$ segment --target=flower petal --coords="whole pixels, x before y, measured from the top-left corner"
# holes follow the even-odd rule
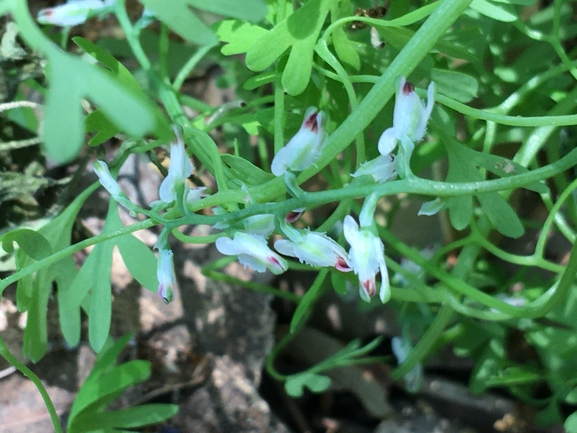
[[[378,143],[378,150],[381,155],[388,155],[394,150],[397,145],[398,139],[394,128],[389,128],[383,132],[383,133],[380,137]]]

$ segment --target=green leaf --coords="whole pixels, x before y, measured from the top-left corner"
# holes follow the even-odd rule
[[[237,18],[244,20],[258,21],[264,17],[267,11],[266,6],[262,0],[245,0],[241,3],[236,0],[215,0],[211,1],[197,0],[172,0],[169,8],[164,0],[142,0],[141,3],[151,11],[157,18],[165,23],[174,31],[187,40],[194,43],[202,45],[213,45],[217,43],[218,39],[211,29],[201,20],[197,16],[191,9],[192,7],[225,16]]]
[[[499,172],[495,167],[507,160],[503,158],[489,158],[485,155],[467,148],[449,139],[445,141],[449,158],[449,170],[446,181],[453,182],[474,182],[484,180],[476,167],[481,160],[485,164],[490,163],[493,172]],[[478,194],[477,196],[483,210],[491,222],[499,232],[507,236],[515,238],[520,236],[525,232],[522,224],[515,212],[499,193]],[[447,200],[451,222],[456,229],[460,230],[467,226],[472,216],[472,196],[454,197]],[[515,166],[511,162],[511,168]],[[501,170],[507,171],[506,167]]]
[[[141,92],[141,87],[137,80],[133,76],[128,69],[108,52],[97,45],[81,37],[77,36],[71,40],[88,54],[105,66],[107,67],[113,77],[126,88],[127,88],[134,92]]]
[[[62,302],[63,307],[67,310],[79,309],[89,294],[89,303],[87,308],[88,318],[88,334],[91,345],[96,352],[100,351],[108,338],[111,320],[111,291],[110,278],[112,263],[112,254],[117,239],[112,239],[96,244],[73,281],[66,297]],[[110,233],[123,227],[118,215],[118,206],[116,202],[110,201],[107,218],[102,231],[103,234]]]
[[[162,422],[172,417],[178,413],[179,406],[171,404],[149,404],[112,412],[91,412],[78,418],[74,424],[77,429],[84,431],[90,431],[94,429],[113,428],[135,428]]]
[[[487,386],[507,386],[531,383],[543,380],[543,376],[537,372],[526,367],[520,366],[505,368],[499,375],[498,377],[489,378],[486,383]]]
[[[141,85],[126,67],[107,51],[95,44],[81,37],[76,37],[71,39],[87,53],[107,68],[107,72],[125,88],[141,99],[142,103],[155,115],[157,128],[155,131],[156,136],[162,137],[169,128],[164,118],[157,109],[146,100],[146,96],[142,91]],[[101,110],[96,110],[88,115],[85,121],[87,131],[99,131],[97,135],[90,140],[89,145],[94,146],[100,144],[117,134],[119,130],[111,119],[107,118]]]
[[[347,291],[347,279],[342,273],[336,272],[331,272],[331,281],[334,291],[340,295],[345,295]]]
[[[131,274],[142,286],[155,293],[158,287],[158,280],[156,275],[157,265],[157,260],[154,254],[148,246],[131,234],[118,238],[117,245],[123,260],[127,268]]]
[[[110,328],[112,311],[112,298],[110,278],[112,265],[112,254],[114,245],[114,241],[107,241],[97,245],[92,251],[90,255],[94,257],[94,266],[92,270],[92,287],[88,323],[88,331],[90,343],[95,352],[99,352],[102,348],[108,337]],[[116,203],[110,201],[115,207]]]
[[[485,0],[473,0],[470,6],[473,10],[475,10],[481,14],[498,21],[507,22],[512,22],[517,20],[518,16],[514,13],[509,11],[504,7],[495,5],[489,1]]]
[[[9,253],[14,251],[13,243],[16,242],[27,255],[37,261],[44,259],[52,254],[52,249],[47,239],[38,232],[25,228],[21,228],[6,233],[0,237],[0,241],[4,250]]]
[[[499,3],[503,3],[513,5],[530,6],[534,4],[535,4],[536,0],[492,0],[495,2]]]
[[[39,272],[33,282],[33,292],[28,310],[28,314],[25,332],[23,342],[23,353],[27,356],[34,362],[40,360],[45,353],[47,348],[47,332],[46,315],[50,293],[52,288],[50,280],[46,276],[46,272]]]
[[[239,179],[241,179],[248,185],[262,185],[275,177],[271,173],[267,173],[244,158],[228,154],[223,154],[222,159],[230,168],[232,173]]]
[[[569,392],[565,398],[565,402],[572,404],[573,404],[577,403],[577,388],[571,389],[573,390]]]
[[[478,88],[478,81],[473,77],[463,73],[447,70],[443,70],[434,68],[431,74],[431,80],[435,82],[439,92],[447,96],[460,102],[467,103],[477,96]]]
[[[328,389],[331,384],[331,379],[327,376],[317,374],[309,372],[305,372],[303,373],[289,376],[285,382],[284,386],[287,393],[288,394],[293,397],[300,397],[303,395],[304,387],[305,386],[315,393],[320,393]]]
[[[522,223],[513,209],[498,192],[493,193],[479,194],[477,196],[483,210],[491,222],[500,233],[506,236],[514,238],[520,237],[524,233],[524,229]]]
[[[236,20],[225,20],[217,23],[213,26],[220,41],[226,43],[221,49],[221,53],[227,56],[245,53],[252,47],[259,38],[268,32],[267,30],[259,26],[245,22]]]
[[[98,381],[98,378],[110,370],[110,367],[115,365],[115,360],[120,354],[126,345],[133,336],[132,334],[128,334],[115,341],[109,340],[110,343],[105,346],[102,351],[98,354],[96,362],[87,380],[94,381]]]
[[[274,81],[276,74],[274,71],[262,73],[248,79],[243,85],[243,89],[248,90],[253,90],[264,85],[271,83]]]
[[[337,27],[332,34],[332,40],[336,53],[339,58],[343,63],[351,68],[355,71],[358,71],[360,68],[360,59],[359,55],[355,49],[353,44],[348,38],[343,28],[344,27]]]
[[[96,135],[89,140],[89,146],[97,146],[107,141],[113,137],[119,132],[117,127],[98,109],[88,115],[85,119],[85,128],[87,132],[96,132]]]
[[[189,5],[196,8],[224,16],[227,16],[249,21],[258,21],[264,18],[267,12],[267,8],[265,2],[262,0],[244,0],[240,2],[237,0],[213,0],[209,1],[203,0],[188,0]]]
[[[79,308],[68,309],[64,308],[63,301],[66,297],[66,293],[69,293],[72,284],[78,272],[73,258],[71,256],[60,261],[54,271],[55,279],[58,286],[58,303],[60,326],[65,340],[70,347],[75,347],[79,343],[81,335],[81,316]]]
[[[148,379],[151,373],[150,368],[150,362],[141,360],[135,360],[114,367],[109,371],[97,377],[89,376],[85,383],[81,388],[73,405],[71,412],[71,418],[70,427],[75,427],[75,424],[82,420],[83,413],[88,414],[103,406],[105,407],[127,389]]]
[[[302,93],[307,86],[311,76],[313,60],[314,48],[321,29],[326,19],[329,9],[330,0],[310,0],[268,32],[259,38],[247,52],[246,61],[247,67],[254,71],[261,71],[272,65],[288,48],[292,47],[282,78],[282,84],[286,92],[293,96]]]
[[[157,117],[145,99],[138,94],[125,87],[117,80],[97,67],[59,51],[54,51],[49,54],[52,71],[50,81],[51,85],[46,98],[44,132],[44,142],[50,156],[58,162],[66,162],[71,160],[77,155],[83,142],[84,134],[82,123],[83,119],[80,103],[82,98],[87,97],[100,107],[102,111],[118,128],[133,136],[140,137],[148,132],[157,131]]]
[[[494,174],[505,178],[511,176],[529,172],[527,168],[509,159],[499,156],[472,151],[471,149],[466,149],[470,152],[470,156],[476,165],[484,168]],[[524,188],[541,194],[548,193],[549,189],[546,185],[541,182],[532,182],[524,186]]]
[[[472,196],[459,196],[447,199],[447,206],[451,223],[456,230],[461,230],[468,226],[473,216],[473,201]],[[449,164],[449,168],[446,180],[448,182],[465,182],[469,180],[470,173],[471,167],[466,160],[462,160],[462,155],[458,154],[456,144],[449,144],[447,141],[446,145],[448,150]],[[476,173],[479,178],[481,177],[479,173]]]
[[[572,414],[568,416],[564,423],[564,427],[566,432],[569,433],[577,433],[577,412],[573,412]]]
[[[170,7],[166,7],[166,0],[141,0],[141,3],[156,16],[160,20],[170,27],[174,31],[187,41],[201,45],[215,45],[218,41],[216,36],[208,26],[201,20],[197,16],[190,8],[187,0],[172,0]]]
[[[73,278],[77,272],[73,258],[69,256],[30,276],[23,278],[18,282],[17,291],[18,308],[22,311],[28,311],[29,315],[27,324],[24,334],[23,351],[26,356],[30,357],[33,362],[40,360],[46,351],[47,345],[46,316],[48,303],[54,281],[58,282],[58,292],[59,302],[69,289],[66,285],[70,280],[61,277],[66,273],[68,278]],[[63,213],[39,229],[38,233],[48,240],[52,251],[59,251],[70,245],[71,229],[78,211],[86,199],[96,188],[96,184],[92,187],[87,189],[74,200]],[[35,261],[22,250],[18,250],[16,254],[16,261],[19,267],[23,268],[31,264]],[[80,326],[79,322],[74,324],[75,329]],[[67,316],[66,320],[72,320],[72,316]]]

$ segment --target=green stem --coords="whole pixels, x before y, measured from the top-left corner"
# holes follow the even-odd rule
[[[62,433],[62,430],[58,415],[51,399],[49,395],[38,376],[24,364],[11,354],[0,335],[0,355],[6,359],[11,364],[15,367],[34,383],[41,395],[49,414],[56,433]]]
[[[179,71],[172,85],[174,91],[178,92],[186,79],[191,72],[198,64],[208,53],[215,45],[208,45],[199,48],[189,59],[185,64]]]

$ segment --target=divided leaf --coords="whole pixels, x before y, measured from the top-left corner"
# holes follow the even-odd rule
[[[35,274],[21,279],[18,283],[17,290],[17,299],[19,311],[28,311],[28,321],[24,333],[23,352],[34,362],[40,360],[47,350],[47,338],[46,317],[48,302],[52,289],[53,283],[57,282],[59,306],[64,293],[68,291],[71,280],[76,274],[77,270],[72,257],[69,256],[39,271]],[[38,230],[38,236],[33,235],[35,239],[44,238],[49,244],[51,251],[61,251],[70,245],[70,235],[75,218],[86,198],[96,189],[96,185],[87,189],[74,200],[63,213]],[[19,268],[25,268],[37,260],[28,255],[22,247],[16,254],[16,261]],[[80,325],[80,317],[65,315],[64,321],[70,327],[66,330],[79,333]],[[38,253],[41,255],[47,252],[47,245],[42,246],[44,253]]]
[[[52,251],[50,244],[47,239],[38,232],[27,228],[21,228],[8,232],[0,237],[0,241],[4,250],[9,253],[14,251],[13,243],[16,242],[23,251],[31,258],[35,260],[41,260],[51,255]]]
[[[330,0],[310,0],[268,32],[259,38],[247,52],[246,61],[247,67],[254,71],[262,71],[272,65],[287,49],[292,48],[282,76],[282,86],[291,96],[295,96],[303,92],[308,85],[311,75],[313,62],[314,48],[320,32],[329,11]]]
[[[264,18],[267,11],[266,4],[261,0],[244,0],[240,3],[236,0],[213,0],[209,1],[199,0],[172,0],[168,8],[164,0],[143,0],[140,2],[157,17],[182,37],[190,42],[202,45],[215,45],[218,41],[217,36],[197,15],[191,8],[195,8],[220,15],[251,21],[258,21]]]
[[[44,142],[50,156],[59,162],[71,161],[79,152],[84,139],[83,117],[80,103],[82,98],[88,98],[98,106],[109,120],[119,129],[134,137],[140,137],[149,132],[158,132],[163,129],[158,125],[158,117],[142,95],[128,88],[114,77],[95,66],[60,51],[55,50],[48,53],[51,65],[51,85],[47,93],[45,112]]]
[[[293,397],[301,397],[303,394],[305,386],[315,393],[320,393],[326,390],[330,387],[331,383],[330,377],[309,372],[305,372],[303,373],[289,376],[284,385],[286,393]]]
[[[475,151],[450,140],[446,140],[445,144],[448,151],[449,161],[449,170],[446,181],[451,182],[475,182],[484,180],[476,166],[490,166],[495,175],[509,171],[502,168],[503,164],[509,163],[505,167],[513,167],[520,172],[522,167],[515,165],[507,159],[483,154]],[[524,228],[516,213],[501,195],[495,192],[476,195],[483,211],[497,230],[505,236],[516,238],[523,234]],[[447,206],[449,210],[449,216],[452,224],[458,231],[469,225],[473,212],[472,195],[452,197],[447,200]],[[542,189],[538,184],[532,185],[532,189]]]

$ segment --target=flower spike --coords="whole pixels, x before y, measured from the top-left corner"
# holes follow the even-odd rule
[[[314,107],[310,107],[305,113],[305,116],[301,127],[297,133],[274,157],[271,166],[272,173],[276,176],[282,176],[288,170],[295,172],[302,171],[312,165],[317,161],[321,154],[322,147],[326,140],[327,135],[324,130],[324,126],[326,119],[326,114]]]

